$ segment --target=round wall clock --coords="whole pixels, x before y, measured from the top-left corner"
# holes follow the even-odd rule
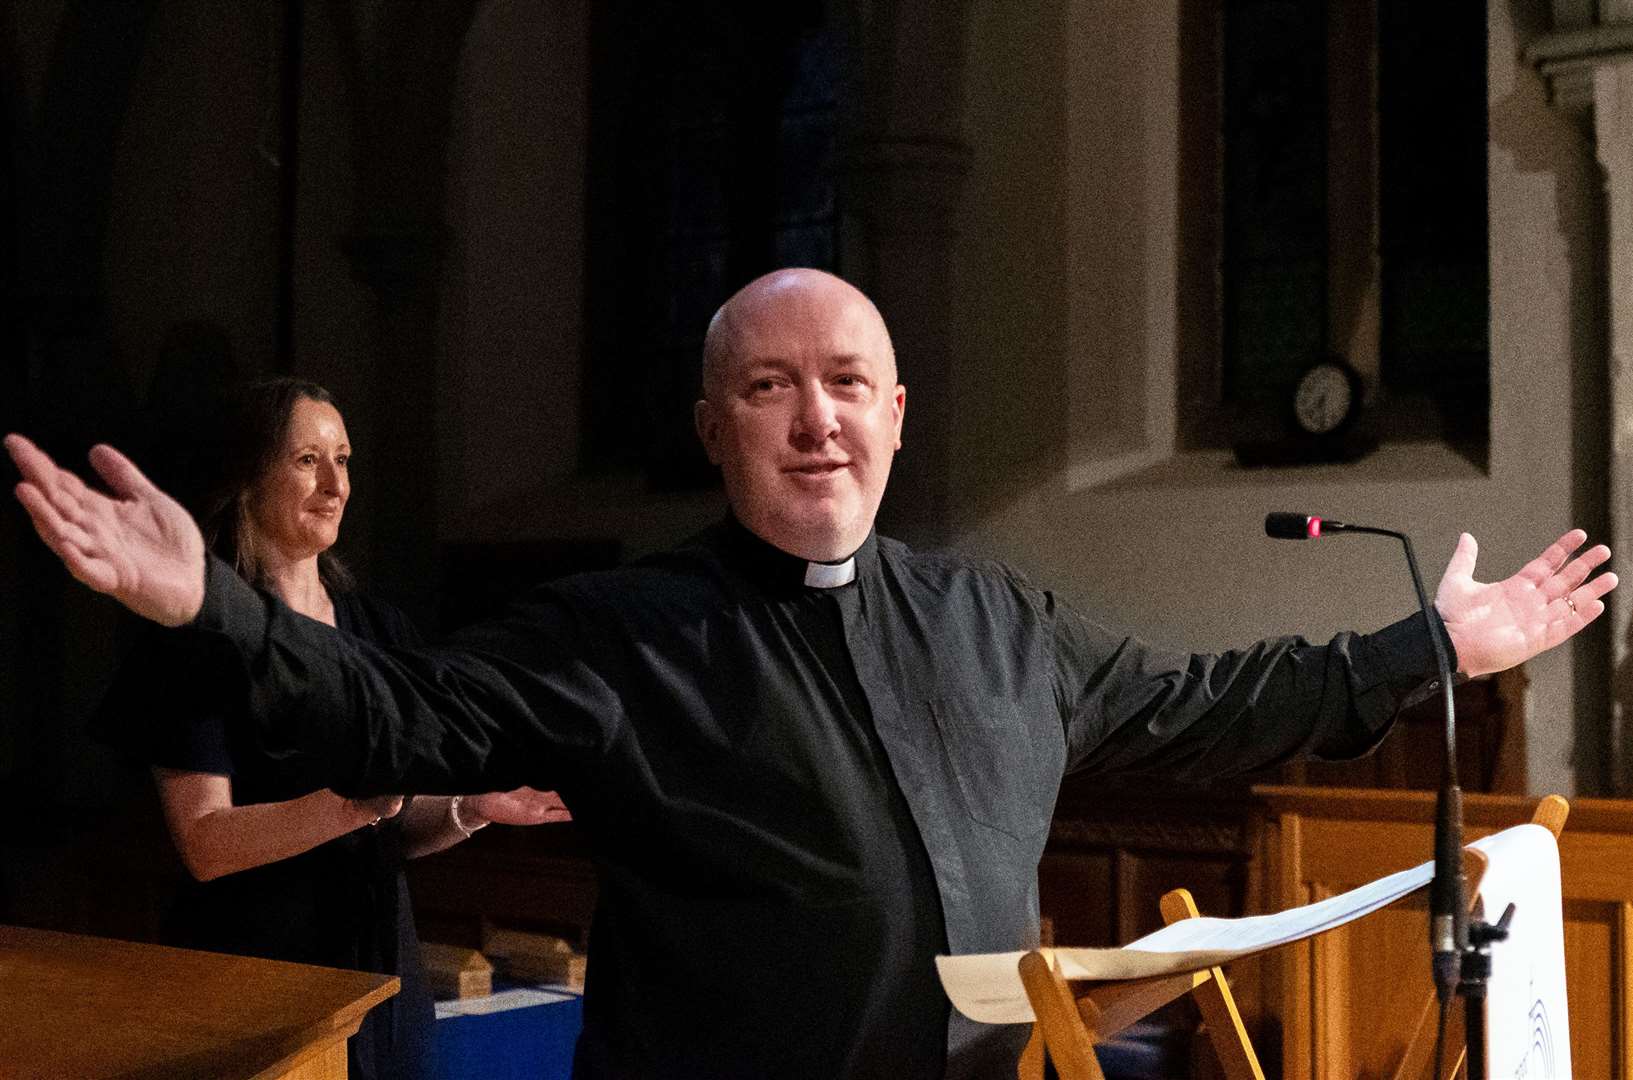
[[[1360,376],[1348,363],[1336,358],[1329,358],[1309,366],[1295,383],[1292,404],[1292,414],[1297,430],[1306,435],[1320,437],[1337,435],[1353,423],[1360,411],[1363,393],[1363,386]]]

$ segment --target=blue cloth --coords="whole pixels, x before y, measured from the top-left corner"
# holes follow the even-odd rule
[[[450,1004],[439,1004],[435,1039],[438,1080],[570,1080],[574,1050],[582,1022],[582,997],[566,994],[557,1001],[521,1005],[478,1014],[446,1015]],[[456,1004],[469,1007],[470,1001]]]

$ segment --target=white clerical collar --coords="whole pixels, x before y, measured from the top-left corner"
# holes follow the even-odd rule
[[[835,588],[849,584],[856,579],[856,560],[853,556],[839,563],[807,562],[804,578],[804,584],[809,587],[827,589]]]

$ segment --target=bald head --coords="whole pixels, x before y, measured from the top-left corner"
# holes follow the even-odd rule
[[[705,399],[718,399],[722,378],[733,360],[743,361],[745,348],[758,329],[771,322],[817,329],[843,322],[856,340],[868,342],[888,364],[888,377],[893,384],[897,377],[892,343],[880,313],[867,296],[851,284],[828,272],[807,268],[787,268],[768,273],[748,283],[726,301],[713,316],[705,336],[702,363],[702,388]]]
[[[721,468],[727,496],[739,521],[770,544],[806,559],[825,561],[848,557],[866,540],[885,487],[894,453],[900,447],[905,390],[899,385],[890,337],[876,308],[859,290],[829,273],[793,268],[755,279],[725,303],[712,321],[704,345],[703,396],[695,408],[696,427],[710,460]]]

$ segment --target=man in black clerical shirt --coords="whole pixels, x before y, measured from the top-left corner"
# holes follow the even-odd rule
[[[1107,631],[1000,565],[915,551],[872,532],[907,404],[884,323],[864,295],[831,274],[789,269],[752,282],[720,309],[706,339],[698,434],[724,477],[731,516],[678,549],[619,571],[570,579],[528,596],[507,615],[427,652],[382,651],[293,614],[209,559],[189,517],[109,447],[91,456],[117,497],[101,497],[15,435],[7,445],[25,477],[17,492],[41,535],[77,577],[156,621],[223,638],[243,658],[247,732],[313,782],[354,794],[498,789],[524,783],[560,790],[594,846],[601,878],[577,1071],[590,1077],[965,1077],[1011,1075],[1024,1030],[979,1026],[951,1013],[934,977],[934,953],[1022,949],[1037,943],[1036,872],[1061,776],[1071,770],[1211,776],[1302,756],[1353,756],[1379,740],[1399,705],[1433,673],[1430,630],[1417,615],[1371,635],[1342,634],[1320,647],[1289,637],[1218,655],[1172,654]],[[1474,582],[1475,542],[1464,535],[1440,584],[1435,604],[1464,675],[1500,671],[1564,640],[1600,614],[1615,575],[1589,576],[1610,554],[1573,530],[1506,582]]]

